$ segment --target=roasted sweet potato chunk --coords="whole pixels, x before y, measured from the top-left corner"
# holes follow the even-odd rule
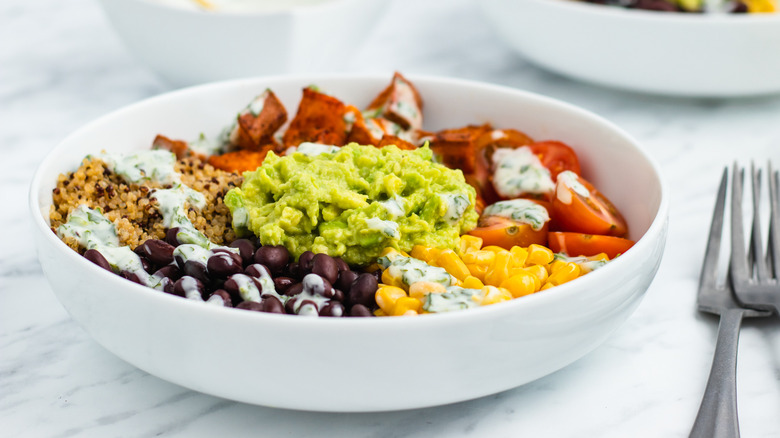
[[[399,125],[405,130],[418,130],[422,129],[423,120],[422,109],[423,104],[419,93],[412,83],[402,76],[400,73],[396,72],[393,77],[389,86],[382,91],[371,103],[368,107],[369,110],[377,110],[379,115]]]
[[[381,148],[390,145],[394,145],[403,150],[413,150],[417,149],[417,146],[399,137],[387,134],[385,134],[380,141],[377,146],[377,147]]]
[[[452,168],[459,168],[466,174],[473,173],[476,169],[477,165],[476,158],[476,142],[483,134],[491,132],[493,128],[488,124],[479,126],[471,125],[462,128],[443,130],[435,133],[430,142],[430,146],[433,152],[440,157],[442,163]]]
[[[274,93],[269,89],[253,101],[238,117],[238,126],[246,135],[242,137],[249,140],[248,144],[240,144],[241,149],[255,150],[259,150],[265,145],[272,143],[274,134],[287,120],[287,113],[283,105],[278,99]]]
[[[346,144],[347,136],[347,123],[345,116],[347,107],[344,103],[333,97],[317,91],[310,87],[303,90],[303,97],[299,105],[296,115],[284,135],[282,142],[285,147],[296,146],[304,142],[312,142],[340,146]]]
[[[152,149],[165,149],[174,153],[177,160],[184,158],[193,156],[205,161],[207,157],[190,149],[188,143],[184,141],[171,139],[162,135],[157,135],[153,141],[152,145]]]
[[[208,158],[208,163],[214,167],[226,171],[240,173],[247,171],[254,171],[262,164],[268,152],[273,150],[274,145],[270,144],[264,146],[259,150],[255,151],[249,150],[241,150],[227,153],[220,155],[213,155]]]

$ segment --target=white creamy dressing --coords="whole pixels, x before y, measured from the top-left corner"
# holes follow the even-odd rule
[[[510,148],[498,148],[493,155],[493,165],[494,169],[493,184],[498,194],[506,198],[516,198],[525,194],[541,195],[552,194],[555,188],[549,170],[544,167],[538,157],[527,146],[514,149]]]
[[[303,288],[301,293],[295,296],[296,300],[294,306],[294,312],[299,315],[306,316],[319,316],[319,309],[323,308],[330,300],[322,295],[325,289],[325,285],[322,278],[315,274],[307,274],[302,281]],[[314,306],[308,303],[303,305],[304,301],[310,301],[314,303]],[[333,315],[337,317],[342,315]]]
[[[377,201],[387,212],[390,217],[394,219],[400,218],[405,216],[406,214],[404,203],[404,199],[397,195],[385,201]]]
[[[242,13],[261,12],[270,12],[287,10],[299,7],[306,7],[325,3],[333,0],[155,0],[159,3],[175,7],[192,10],[203,10],[213,12]]]
[[[549,214],[546,208],[532,201],[525,199],[513,199],[515,200],[500,201],[490,205],[483,210],[482,217],[495,216],[505,217],[522,223],[529,224],[535,230],[539,231],[550,218]]]
[[[589,198],[590,194],[589,190],[584,185],[579,182],[579,179],[576,173],[567,170],[560,173],[557,178],[558,182],[556,189],[556,196],[563,204],[571,204],[572,200],[571,191],[584,198]]]
[[[104,153],[99,156],[107,165],[110,170],[120,176],[129,183],[139,183],[148,181],[157,182],[161,184],[174,184],[180,182],[180,177],[174,168],[176,157],[172,152],[162,149],[151,150],[128,154],[117,153],[113,154]]]
[[[577,264],[581,269],[583,274],[591,272],[604,266],[610,262],[610,260],[592,260],[587,257],[583,256],[570,257],[563,253],[558,253],[554,255],[554,259]]]
[[[505,137],[506,137],[506,135],[504,131],[500,130],[493,130],[491,133],[491,139],[495,141],[499,140]]]
[[[261,302],[261,292],[250,276],[238,273],[240,274],[235,274],[230,277],[232,279],[237,283],[240,296],[245,301]]]
[[[180,183],[170,189],[158,189],[154,190],[150,197],[157,200],[157,208],[163,218],[163,223],[166,228],[178,227],[177,240],[182,243],[193,243],[206,248],[211,249],[217,247],[207,239],[207,237],[197,230],[189,219],[187,215],[186,203],[195,208],[202,210],[206,205],[205,197],[200,193]]]
[[[224,147],[225,142],[221,138],[215,141],[208,138],[202,132],[197,139],[192,141],[187,142],[189,149],[196,153],[207,157],[222,152]]]
[[[443,268],[431,266],[419,259],[404,256],[396,253],[393,253],[378,259],[378,263],[388,270],[391,275],[402,279],[403,283],[408,286],[419,281],[433,282],[447,286],[454,284],[456,280]]]
[[[296,147],[292,152],[295,152],[303,154],[307,156],[317,156],[323,154],[334,154],[340,151],[340,146],[322,144],[318,143],[308,142],[303,142]],[[288,151],[289,154],[289,148]]]
[[[457,286],[451,286],[446,288],[447,291],[442,293],[429,293],[422,308],[426,311],[433,313],[437,313],[462,310],[480,306],[479,302],[472,297],[481,295],[481,290],[477,289],[468,289]]]
[[[388,220],[383,220],[379,218],[374,217],[366,219],[365,223],[367,229],[377,231],[384,235],[386,237],[394,239],[400,239],[400,233],[399,224],[396,222]]]
[[[196,244],[181,244],[174,249],[173,256],[181,258],[185,261],[194,261],[206,266],[208,259],[214,254],[211,250]]]
[[[348,111],[344,113],[343,119],[346,125],[345,129],[348,133],[349,132],[351,131],[353,126],[357,119],[357,116],[353,110],[346,110]]]
[[[454,225],[458,223],[467,209],[471,205],[467,195],[461,194],[451,194],[440,194],[438,195],[445,206],[446,204],[446,209],[443,218],[450,225]]]
[[[91,209],[85,205],[81,205],[69,215],[67,222],[58,227],[57,234],[60,238],[72,238],[77,240],[80,246],[99,251],[115,272],[129,272],[135,274],[146,286],[159,289],[163,286],[159,278],[149,274],[144,270],[140,257],[127,246],[119,246],[119,241],[115,225],[98,211]]]
[[[379,140],[384,136],[385,130],[383,126],[380,122],[380,119],[373,118],[365,119],[365,124],[370,134],[374,139]]]

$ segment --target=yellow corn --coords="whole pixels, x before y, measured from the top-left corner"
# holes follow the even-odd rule
[[[557,286],[572,280],[580,276],[580,268],[577,264],[568,262],[563,262],[552,268],[552,271],[547,280],[547,283]]]
[[[413,298],[421,300],[430,293],[443,293],[447,291],[444,285],[438,283],[423,281],[418,281],[409,286],[409,296]]]
[[[396,249],[391,247],[387,247],[380,253],[380,257],[384,257],[389,255],[392,254],[400,254],[400,252]]]
[[[391,274],[390,269],[385,269],[381,277],[383,284],[405,289],[409,287],[405,284],[404,284],[403,280],[400,276],[396,276]]]
[[[461,258],[465,264],[475,264],[490,265],[495,259],[496,252],[483,250],[479,250],[463,254]]]
[[[484,286],[481,291],[481,305],[489,305],[494,304],[499,302],[508,301],[513,298],[512,294],[506,289],[493,286]]]
[[[497,252],[494,262],[486,272],[484,283],[492,285],[499,285],[507,278],[510,269],[511,253],[505,249],[500,252]]]
[[[460,239],[460,244],[459,248],[461,256],[468,253],[479,250],[482,246],[483,242],[482,238],[474,236],[468,235],[463,235]]]
[[[777,6],[773,0],[746,0],[745,2],[747,6],[750,13],[771,13],[777,11]]]
[[[526,261],[526,265],[546,265],[552,262],[554,258],[554,254],[550,249],[540,245],[532,244],[527,248],[528,256]]]
[[[393,310],[391,315],[396,316],[409,315],[410,313],[415,315],[420,313],[422,310],[422,302],[416,298],[408,297],[404,296],[399,298],[396,302]]]
[[[501,283],[500,287],[507,289],[515,298],[531,294],[537,290],[538,279],[531,274],[525,272],[521,272],[508,278]]]
[[[468,275],[462,282],[462,287],[470,289],[481,289],[485,286],[482,281],[478,278],[472,275]]]
[[[415,245],[412,249],[411,253],[411,257],[430,263],[436,260],[442,250],[436,249],[438,248],[427,247],[420,245]]]
[[[498,253],[502,251],[507,251],[506,249],[498,246],[492,245],[488,246],[486,246],[482,248],[482,250],[489,251],[496,253]]]
[[[547,279],[549,274],[544,266],[540,265],[533,265],[521,269],[533,275],[538,279],[540,283],[544,283]]]
[[[529,253],[527,249],[519,246],[513,246],[510,251],[513,257],[512,262],[514,267],[522,268],[521,267],[525,266]]]
[[[471,275],[484,282],[487,271],[489,270],[489,265],[475,264],[466,264],[469,270]]]
[[[377,290],[375,297],[377,304],[382,311],[389,315],[393,315],[395,310],[396,304],[401,298],[406,298],[407,296],[406,292],[400,288],[383,284]]]
[[[442,251],[436,261],[438,265],[446,270],[451,275],[460,280],[464,279],[471,274],[464,262],[456,255],[454,251],[448,249]]]

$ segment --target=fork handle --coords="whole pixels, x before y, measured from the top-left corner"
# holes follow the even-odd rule
[[[704,395],[697,416],[690,434],[690,438],[735,438],[740,436],[737,411],[736,370],[739,332],[743,315],[743,309],[729,309],[721,313],[716,346],[712,366]]]

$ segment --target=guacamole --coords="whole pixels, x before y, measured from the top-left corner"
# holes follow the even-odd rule
[[[426,146],[416,150],[401,150],[394,146],[381,148],[351,144],[338,149],[330,149],[312,153],[297,152],[282,158],[270,152],[264,162],[256,171],[244,173],[244,185],[228,192],[224,199],[233,216],[233,226],[238,235],[255,234],[263,245],[283,245],[297,258],[306,250],[343,258],[348,264],[363,265],[373,264],[386,246],[409,252],[414,245],[456,249],[459,243],[459,236],[475,227],[479,215],[474,210],[475,190],[465,182],[461,171],[450,169],[433,161],[430,149]]]

